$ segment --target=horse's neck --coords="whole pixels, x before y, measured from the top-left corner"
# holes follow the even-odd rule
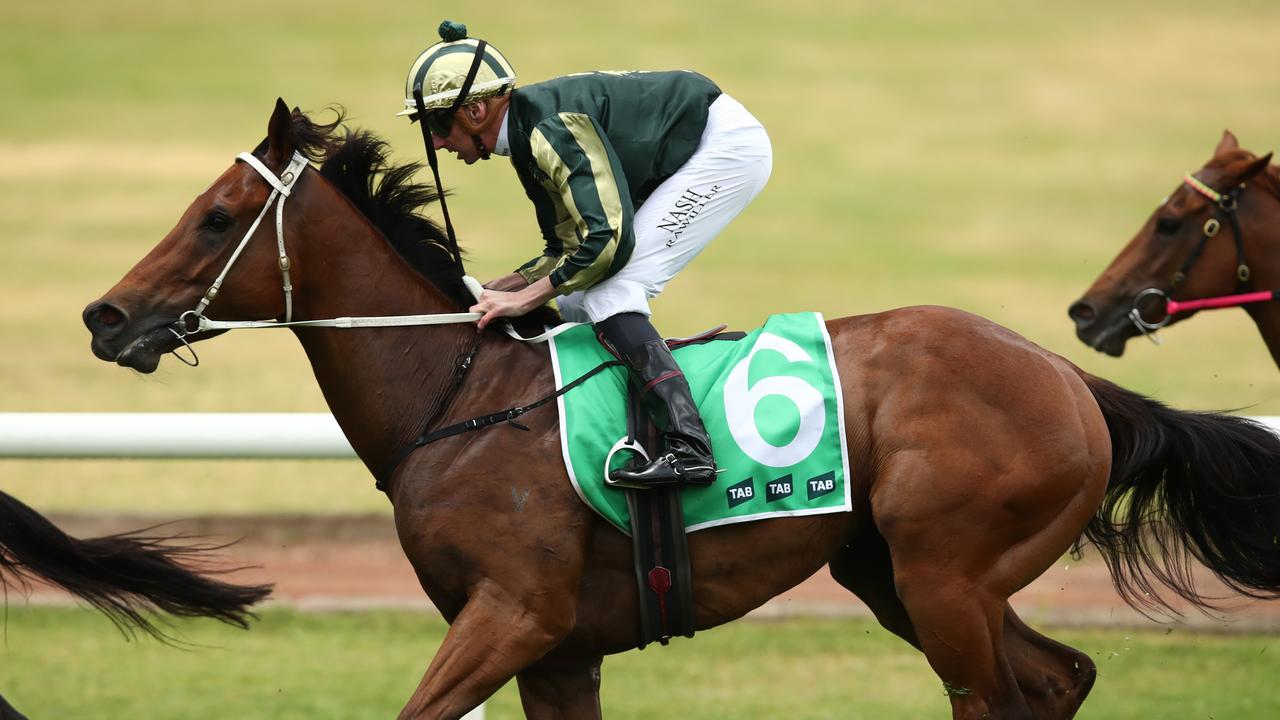
[[[1246,256],[1252,272],[1252,286],[1254,290],[1261,291],[1269,290],[1280,291],[1280,210],[1279,199],[1273,195],[1271,200],[1265,207],[1270,210],[1246,220],[1241,229],[1246,249]],[[1280,367],[1280,298],[1272,301],[1244,306],[1258,328],[1276,364]]]
[[[1245,306],[1247,311],[1257,326],[1270,353],[1276,365],[1280,368],[1280,301],[1275,300],[1268,302]],[[1274,285],[1269,287],[1275,289]]]
[[[372,469],[377,469],[393,451],[412,439],[452,390],[457,359],[469,350],[477,335],[473,324],[357,329],[300,329],[296,333],[308,357],[328,405],[360,458]],[[460,310],[403,261],[376,229],[354,210],[350,213],[332,213],[327,223],[299,224],[292,242],[299,287],[294,290],[297,319],[456,312]],[[316,202],[345,204],[339,198],[321,198]]]

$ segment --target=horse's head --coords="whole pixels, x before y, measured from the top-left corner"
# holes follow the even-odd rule
[[[1261,197],[1275,197],[1275,187],[1267,191],[1257,190],[1250,181],[1255,178],[1275,186],[1276,182],[1265,173],[1272,155],[1260,157],[1240,148],[1234,135],[1226,130],[1211,159],[1201,170],[1189,175],[1158,208],[1083,296],[1067,309],[1082,342],[1112,356],[1122,356],[1128,338],[1182,320],[1194,313],[1166,314],[1166,299],[1187,300],[1228,295],[1245,289],[1250,281],[1245,241],[1240,230],[1245,216],[1237,216],[1237,207],[1244,212]]]
[[[173,229],[103,297],[87,306],[82,317],[92,336],[91,348],[97,357],[147,373],[154,371],[162,355],[184,344],[184,334],[190,342],[219,334],[215,332],[193,332],[192,323],[207,309],[219,317],[256,319],[283,318],[286,314],[287,260],[281,259],[282,249],[277,247],[277,216],[267,206],[282,203],[295,186],[302,184],[307,161],[295,153],[300,143],[295,136],[294,114],[278,99],[268,127],[268,136],[251,157],[239,159],[190,204]]]

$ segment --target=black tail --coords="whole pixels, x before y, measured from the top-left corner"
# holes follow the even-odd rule
[[[188,562],[220,546],[170,544],[172,538],[149,536],[131,533],[82,540],[67,535],[39,513],[7,494],[0,492],[0,587],[6,571],[21,579],[42,579],[82,599],[104,613],[124,631],[136,628],[162,639],[167,637],[150,616],[156,611],[184,617],[209,617],[244,628],[253,615],[248,608],[270,595],[271,585],[241,586],[213,579],[188,568]]]
[[[10,705],[3,697],[0,697],[0,720],[27,720],[27,718]]]
[[[1280,598],[1280,438],[1264,426],[1244,418],[1220,414],[1179,411],[1095,377],[1083,375],[1107,422],[1112,441],[1113,465],[1103,505],[1084,533],[1102,551],[1119,594],[1135,609],[1170,608],[1152,583],[1151,578],[1202,609],[1215,609],[1215,599],[1198,593],[1192,575],[1192,557],[1208,568],[1229,587],[1252,598]]]

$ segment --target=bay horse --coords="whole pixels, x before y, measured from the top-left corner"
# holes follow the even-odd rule
[[[1275,303],[1280,291],[1280,169],[1270,164],[1271,154],[1260,156],[1240,148],[1236,136],[1225,130],[1211,158],[1201,169],[1186,176],[1082,296],[1067,309],[1081,342],[1114,357],[1122,356],[1128,339],[1187,319],[1204,308],[1242,306],[1258,328],[1274,361],[1280,367],[1280,306]]]
[[[139,631],[168,643],[174,639],[154,621],[155,612],[182,617],[209,617],[245,629],[253,616],[249,608],[271,594],[270,585],[234,585],[193,569],[194,564],[221,546],[174,542],[182,539],[135,532],[83,539],[70,536],[45,517],[13,496],[0,491],[0,590],[6,591],[12,581],[21,590],[31,581],[40,581],[63,590],[105,614],[129,638]],[[0,720],[22,720],[23,716],[0,696]]]
[[[843,394],[853,511],[722,526],[691,534],[696,628],[707,629],[740,617],[829,564],[834,579],[866,602],[882,625],[920,650],[943,683],[954,718],[1072,718],[1095,681],[1095,665],[1086,654],[1038,634],[1017,617],[1007,600],[1085,539],[1100,548],[1123,595],[1134,605],[1158,607],[1157,585],[1206,607],[1187,570],[1193,560],[1206,564],[1229,586],[1250,596],[1273,598],[1280,584],[1280,439],[1246,418],[1176,411],[1095,377],[1000,326],[955,309],[915,307],[827,322]],[[599,718],[602,656],[635,648],[639,633],[637,586],[628,539],[580,502],[561,463],[557,413],[544,410],[523,416],[527,430],[506,423],[440,440],[409,454],[385,480],[399,540],[425,592],[452,626],[399,717],[457,719],[514,677],[529,718]],[[169,234],[83,315],[97,357],[143,372],[153,372],[165,352],[216,333],[191,327],[190,313],[197,305],[223,321],[459,312],[474,302],[443,231],[420,214],[436,191],[410,182],[416,166],[390,166],[386,144],[370,134],[319,123],[277,101],[264,142],[233,164],[190,204]],[[331,410],[366,467],[375,475],[422,431],[549,395],[555,382],[546,349],[468,324],[366,329],[292,326]],[[268,210],[289,189],[287,209]]]

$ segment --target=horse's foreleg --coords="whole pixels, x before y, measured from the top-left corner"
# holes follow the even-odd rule
[[[575,661],[542,662],[520,673],[517,677],[524,711],[528,720],[598,720],[602,715],[599,695],[601,658],[596,657]]]
[[[518,673],[536,661],[561,642],[571,630],[574,616],[571,598],[564,598],[562,603],[541,603],[546,606],[535,609],[529,606],[528,599],[513,594],[492,581],[485,581],[476,588],[454,620],[448,633],[413,695],[399,715],[401,719],[455,720],[477,706]]]

